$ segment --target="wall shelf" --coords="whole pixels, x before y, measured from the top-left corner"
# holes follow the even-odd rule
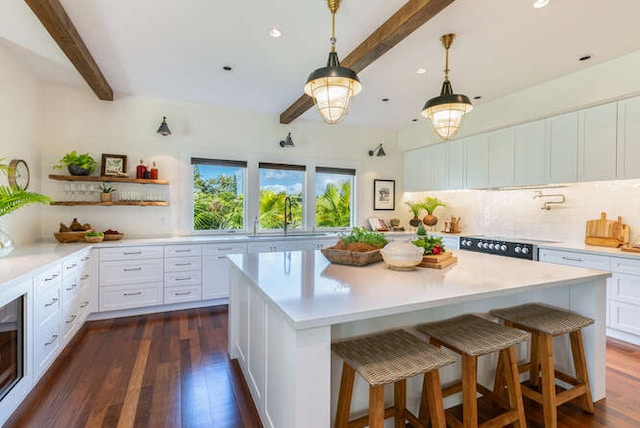
[[[50,205],[65,206],[169,206],[169,202],[165,201],[121,201],[109,202],[87,201],[55,201],[50,203]]]
[[[49,178],[53,180],[64,181],[98,182],[107,182],[128,183],[147,184],[168,185],[170,181],[166,180],[138,179],[126,177],[108,176],[82,176],[60,175],[49,175]]]

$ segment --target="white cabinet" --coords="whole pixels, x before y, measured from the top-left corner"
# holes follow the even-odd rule
[[[202,300],[222,298],[227,298],[229,294],[229,261],[226,256],[230,254],[242,254],[247,252],[247,246],[243,243],[237,243],[233,244],[206,244],[202,246]]]
[[[624,179],[640,178],[640,97],[636,97],[618,102],[617,167],[617,178]]]
[[[465,181],[464,182],[465,173],[464,140],[456,140],[447,144],[448,150],[448,189],[463,189]]]
[[[548,119],[546,124],[549,149],[548,152],[548,181],[551,183],[566,183],[578,181],[578,112],[573,112]]]
[[[202,247],[199,245],[168,245],[164,247],[164,303],[169,304],[202,300]]]
[[[299,240],[277,240],[275,241],[251,242],[247,244],[248,253],[274,252],[287,251],[293,251],[309,249],[314,249],[312,248],[305,248],[306,241],[302,240],[298,241]]]
[[[514,137],[513,128],[509,128],[493,132],[488,134],[489,156],[489,186],[493,187],[510,186],[514,185]]]
[[[489,182],[489,165],[488,136],[485,134],[467,138],[464,140],[465,160],[465,188],[484,188],[488,186]]]
[[[545,121],[541,120],[514,127],[514,185],[530,185],[545,184],[547,179],[547,148],[545,130]]]
[[[421,190],[445,190],[449,188],[448,163],[448,143],[442,143],[430,146],[426,148],[426,156],[423,164],[419,166],[423,170],[426,175],[426,186]]]
[[[422,148],[410,151],[404,153],[404,191],[422,191],[427,189],[425,187],[428,180],[426,169],[424,167],[424,160],[426,156],[427,148]]]
[[[62,315],[61,288],[62,280],[62,264],[57,264],[36,276],[34,280],[34,340],[33,344],[35,376],[39,378],[51,364],[62,347],[61,342],[60,322]]]
[[[617,150],[617,103],[610,103],[579,111],[579,152],[578,177],[580,181],[589,181],[610,180],[616,178]]]

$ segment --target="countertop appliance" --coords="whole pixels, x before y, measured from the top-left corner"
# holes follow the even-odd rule
[[[529,260],[538,260],[538,244],[553,242],[524,238],[516,238],[500,236],[480,235],[474,235],[470,236],[460,236],[460,249],[463,250],[492,254]]]

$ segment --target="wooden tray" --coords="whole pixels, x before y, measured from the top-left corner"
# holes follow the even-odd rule
[[[328,248],[322,248],[321,252],[327,259],[333,263],[356,266],[364,266],[373,263],[378,262],[382,260],[382,256],[379,249],[367,252],[358,252],[346,250],[341,250],[330,247]]]
[[[620,249],[621,251],[628,252],[640,253],[640,248],[637,247],[623,246]]]
[[[73,232],[54,232],[54,236],[58,241],[62,243],[81,242],[86,242],[84,238],[86,233],[91,231],[90,229],[89,231]]]
[[[454,257],[452,251],[448,251],[444,253],[439,255],[425,255],[422,262],[417,266],[422,267],[438,269],[442,269],[456,263],[457,261],[457,257]]]

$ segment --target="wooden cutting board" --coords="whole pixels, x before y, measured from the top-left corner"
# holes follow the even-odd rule
[[[586,223],[585,240],[585,244],[590,245],[612,247],[618,247],[629,242],[630,231],[628,225],[622,223],[622,217],[618,216],[617,221],[606,219],[606,212],[602,212],[600,219],[594,220],[588,220]]]
[[[425,255],[422,262],[417,266],[422,267],[437,269],[443,269],[457,262],[457,257],[454,257],[451,251],[448,251],[444,253],[439,255]]]

